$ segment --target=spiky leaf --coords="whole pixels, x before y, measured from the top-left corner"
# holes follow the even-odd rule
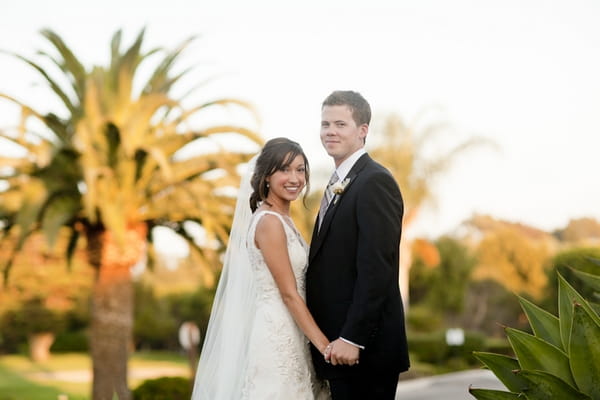
[[[546,371],[564,380],[575,387],[575,383],[572,377],[567,354],[558,348],[539,338],[513,328],[506,328],[505,331],[519,362],[521,369]]]
[[[573,304],[578,303],[587,310],[596,323],[600,324],[600,318],[588,303],[566,280],[559,272],[558,275],[558,303],[561,337],[563,345],[563,348],[567,349],[569,345],[570,339],[569,340],[573,319]]]
[[[560,325],[557,317],[542,309],[524,298],[519,296],[518,298],[522,308],[526,314],[530,325],[535,335],[536,336],[557,347],[563,349],[560,333]]]
[[[572,270],[576,276],[582,280],[588,286],[596,291],[600,292],[600,275],[596,275],[581,271],[573,268]]]
[[[591,400],[590,397],[580,392],[563,380],[549,373],[541,371],[523,370],[518,374],[530,383],[530,384],[524,392],[527,398],[531,400],[555,400],[559,399],[580,400]]]
[[[572,329],[570,337],[569,350],[570,363],[573,376],[580,390],[595,399],[600,399],[600,325],[596,323],[586,309],[579,304],[575,304],[574,309]]]
[[[508,400],[521,399],[525,398],[523,394],[496,390],[486,389],[479,389],[469,388],[469,393],[474,397],[479,400]]]
[[[473,352],[473,355],[478,359],[497,376],[499,380],[512,392],[520,392],[527,383],[515,373],[516,370],[520,369],[520,366],[517,360],[511,357],[503,355],[485,352]]]

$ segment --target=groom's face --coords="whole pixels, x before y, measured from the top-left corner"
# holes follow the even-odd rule
[[[336,166],[338,166],[353,153],[364,146],[364,141],[368,131],[368,124],[363,124],[358,127],[352,116],[352,113],[349,107],[345,105],[337,105],[329,106],[325,105],[322,109],[321,129],[320,134],[322,144],[329,155],[334,159]]]

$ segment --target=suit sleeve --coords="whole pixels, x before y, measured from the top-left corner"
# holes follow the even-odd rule
[[[398,285],[398,257],[403,211],[403,202],[398,186],[390,174],[382,171],[368,177],[367,181],[362,186],[358,195],[356,208],[358,229],[358,245],[356,251],[356,270],[357,276],[353,294],[353,298],[340,336],[357,344],[367,346],[369,339],[376,331],[387,296],[394,292],[389,285]]]

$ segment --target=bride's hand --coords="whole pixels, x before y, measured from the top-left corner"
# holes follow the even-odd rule
[[[331,355],[332,343],[329,343],[325,348],[322,353],[326,362],[329,363],[329,360]]]

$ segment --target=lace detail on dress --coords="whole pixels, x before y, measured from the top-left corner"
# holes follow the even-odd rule
[[[298,399],[315,399],[317,387],[306,337],[297,326],[282,300],[276,284],[265,262],[261,252],[255,245],[254,239],[256,226],[261,217],[267,214],[275,215],[281,220],[286,234],[288,251],[299,294],[305,299],[305,274],[308,258],[308,246],[289,218],[274,212],[264,210],[255,213],[251,222],[247,238],[249,257],[256,285],[258,299],[255,323],[250,342],[249,366],[241,399]]]
[[[253,217],[248,234],[247,243],[250,261],[254,274],[258,290],[259,299],[269,301],[274,300],[280,300],[279,292],[275,282],[263,258],[261,251],[255,245],[254,238],[256,227],[261,217],[267,214],[276,215],[281,221],[284,227],[286,234],[289,255],[299,293],[305,299],[305,275],[308,259],[307,257],[308,247],[306,243],[291,221],[285,217],[277,213],[269,211],[259,211]]]

